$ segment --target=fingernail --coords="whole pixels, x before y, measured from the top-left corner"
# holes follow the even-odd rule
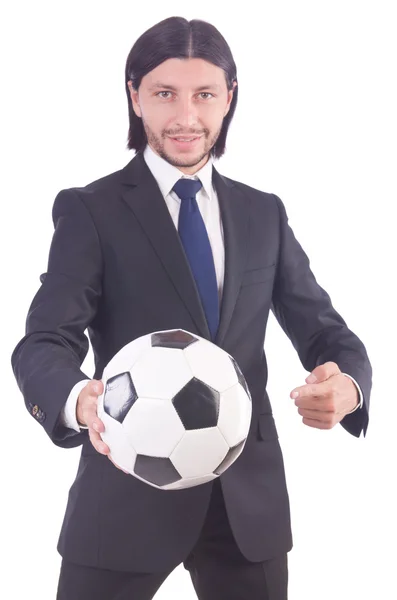
[[[99,428],[98,423],[95,422],[93,425],[93,427],[95,430],[95,431],[99,432]]]
[[[315,375],[312,374],[310,375],[306,378],[307,383],[313,383],[318,380],[317,379]]]
[[[299,392],[298,391],[294,391],[296,392],[293,392],[291,396],[292,396],[293,399],[297,398],[299,396]]]
[[[98,393],[99,392],[99,388],[98,385],[95,385],[93,386],[94,392]]]

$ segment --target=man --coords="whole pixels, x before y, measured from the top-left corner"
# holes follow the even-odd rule
[[[189,570],[197,596],[202,600],[285,600],[287,596],[287,554],[292,546],[289,505],[282,455],[266,389],[267,369],[263,347],[270,308],[292,342],[311,378],[291,392],[305,425],[327,430],[338,423],[356,437],[367,430],[372,369],[364,346],[333,307],[329,296],[316,282],[307,257],[291,230],[282,200],[219,174],[212,162],[224,153],[227,133],[237,102],[237,72],[229,47],[219,32],[207,22],[173,17],[156,24],[137,40],[126,61],[126,85],[130,123],[128,147],[137,153],[125,167],[82,188],[61,190],[53,205],[54,232],[47,269],[27,316],[26,334],[13,351],[12,366],[29,411],[58,447],[83,446],[77,476],[70,492],[58,548],[62,558],[57,600],[115,600],[152,598],[168,574],[181,562]],[[253,400],[252,421],[244,451],[232,466],[214,483],[166,493],[123,473],[108,460],[109,449],[100,439],[104,426],[96,412],[97,397],[103,392],[101,373],[113,355],[128,342],[149,332],[180,327],[211,340],[235,358],[247,381]],[[87,327],[94,352],[96,368],[92,382],[80,369],[88,349]]]

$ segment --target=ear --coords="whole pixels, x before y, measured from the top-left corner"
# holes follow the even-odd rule
[[[237,86],[237,81],[234,81],[232,90],[229,90],[228,93],[228,99],[226,111],[224,115],[224,117],[226,116],[230,109],[230,107],[233,96],[234,91]]]

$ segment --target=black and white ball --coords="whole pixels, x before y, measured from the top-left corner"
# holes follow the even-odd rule
[[[103,373],[104,392],[98,399],[98,416],[104,422],[105,430],[100,436],[109,447],[112,459],[118,466],[149,485],[166,490],[182,489],[208,482],[222,474],[238,457],[242,451],[249,431],[252,411],[252,401],[246,382],[234,358],[210,341],[182,329],[175,329],[150,333],[127,344],[110,360]]]

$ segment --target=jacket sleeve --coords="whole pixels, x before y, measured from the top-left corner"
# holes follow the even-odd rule
[[[296,238],[288,222],[288,217],[284,205],[279,197],[274,195],[279,209],[280,219],[280,244],[279,257],[273,292],[271,309],[282,328],[291,341],[298,354],[303,367],[310,372],[317,366],[329,361],[335,362],[342,372],[347,373],[357,381],[363,393],[363,407],[342,418],[341,425],[351,434],[359,438],[362,430],[365,437],[368,425],[369,415],[370,394],[372,385],[372,368],[365,347],[356,334],[351,331],[339,313],[334,309],[329,295],[317,282],[311,270],[308,257]]]
[[[101,294],[102,270],[102,256],[98,235],[89,211],[74,188],[60,191],[54,201],[52,212],[54,231],[49,252],[47,272],[40,276],[41,285],[31,303],[26,320],[25,336],[19,341],[11,356],[12,368],[28,412],[42,425],[53,442],[60,447],[74,447],[82,444],[87,434],[86,430],[79,433],[63,425],[60,414],[74,385],[84,379],[90,379],[80,368],[88,352],[89,341],[84,332],[94,319]]]

